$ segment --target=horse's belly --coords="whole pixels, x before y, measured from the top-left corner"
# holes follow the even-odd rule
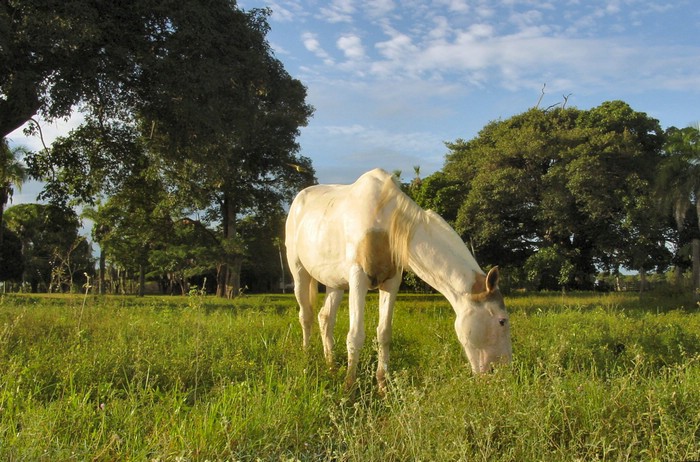
[[[316,252],[312,251],[306,253],[305,257],[301,259],[303,266],[315,280],[329,287],[341,289],[347,288],[348,284],[348,276],[349,270],[344,253],[336,252],[324,252],[319,248]]]
[[[297,240],[297,247],[299,259],[306,270],[315,280],[329,287],[336,288],[346,288],[348,284],[349,267],[347,263],[345,242],[341,231],[332,229],[326,224],[318,222],[309,223],[305,228],[307,232]]]
[[[310,272],[313,278],[325,286],[336,289],[348,290],[349,285],[346,276],[338,273],[338,271],[334,269],[326,267],[327,268],[319,268],[314,271]]]

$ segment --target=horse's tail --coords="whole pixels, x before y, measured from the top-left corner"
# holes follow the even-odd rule
[[[409,246],[415,225],[421,220],[425,220],[425,212],[410,198],[401,190],[393,174],[385,179],[382,188],[377,208],[377,214],[381,213],[386,207],[393,207],[390,217],[388,233],[389,235],[389,244],[391,251],[393,264],[398,268],[403,268],[408,265],[409,257]]]

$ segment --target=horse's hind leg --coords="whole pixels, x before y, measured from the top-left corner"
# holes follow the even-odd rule
[[[343,294],[343,290],[327,288],[324,304],[318,315],[319,326],[324,349],[324,356],[329,366],[333,366],[333,349],[334,345],[333,332],[335,324],[337,311],[339,305],[342,299]]]
[[[392,279],[386,281],[380,286],[379,309],[379,321],[377,329],[378,357],[378,362],[376,374],[377,382],[380,393],[386,393],[386,382],[389,366],[390,347],[392,332],[392,320],[395,302],[397,294],[402,278],[400,273]]]
[[[311,329],[313,321],[313,307],[317,292],[317,283],[306,271],[302,269],[294,276],[295,282],[294,290],[296,298],[300,308],[299,314],[299,318],[302,329],[303,339],[303,348],[308,349],[310,341]]]

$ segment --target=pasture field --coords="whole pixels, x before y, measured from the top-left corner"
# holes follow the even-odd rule
[[[316,326],[311,351],[302,353],[296,306],[292,295],[249,296],[230,301],[195,295],[188,297],[122,297],[7,295],[0,297],[0,461],[106,460],[161,461],[245,460],[282,461],[540,461],[700,460],[700,309],[688,299],[670,296],[627,294],[516,295],[505,299],[511,315],[514,363],[487,376],[473,377],[453,331],[453,311],[441,296],[400,295],[396,306],[389,394],[384,398],[377,395],[374,382],[375,352],[372,347],[377,311],[377,295],[369,297],[367,313],[367,342],[361,358],[358,389],[350,395],[343,391],[347,298],[340,310],[336,330],[337,369],[326,369]]]

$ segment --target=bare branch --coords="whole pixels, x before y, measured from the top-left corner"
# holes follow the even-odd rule
[[[43,136],[43,133],[41,127],[39,123],[36,119],[32,118],[28,119],[34,123],[37,129],[40,141],[45,151],[48,152],[49,150],[45,143]]]
[[[562,109],[566,109],[565,108],[568,102],[569,97],[573,94],[571,93],[567,94],[569,95],[562,95],[563,98]]]
[[[539,108],[539,106],[545,94],[545,91],[546,83],[544,83],[541,90],[541,94],[535,106],[535,108]]]

